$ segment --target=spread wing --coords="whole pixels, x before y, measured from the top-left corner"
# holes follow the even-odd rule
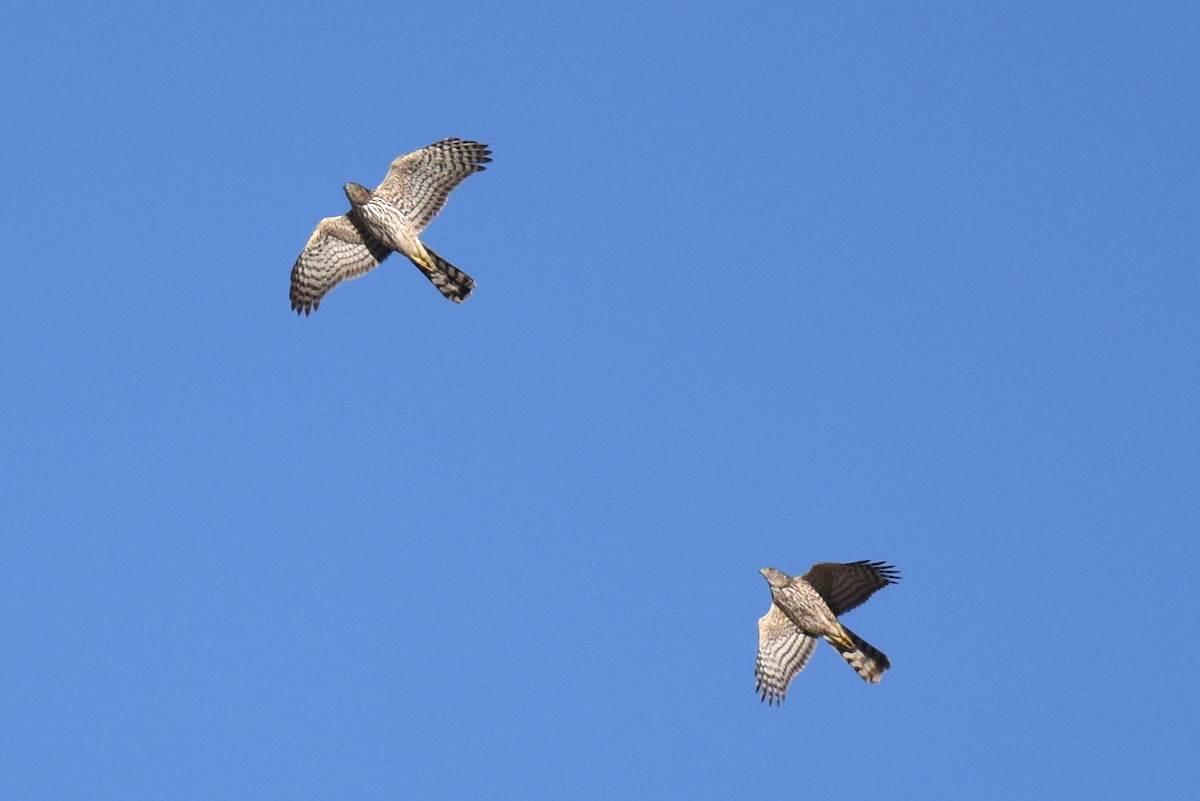
[[[817,563],[801,578],[809,583],[824,599],[835,615],[840,615],[860,605],[879,589],[899,581],[899,573],[894,566],[878,561],[873,562],[864,560],[850,563]]]
[[[489,157],[491,151],[482,143],[454,138],[447,138],[394,160],[384,181],[376,188],[375,193],[393,205],[403,213],[417,233],[423,230],[443,207],[450,192],[469,176],[485,169],[483,165],[491,161]]]
[[[807,664],[817,643],[817,639],[802,633],[776,604],[772,603],[770,610],[758,621],[759,635],[759,647],[755,666],[756,688],[761,698],[769,703],[781,703],[791,681]]]
[[[321,219],[292,269],[290,295],[292,310],[306,315],[317,309],[322,298],[340,282],[363,274],[376,266],[386,258],[390,250],[378,242],[360,225],[355,217],[343,215]]]

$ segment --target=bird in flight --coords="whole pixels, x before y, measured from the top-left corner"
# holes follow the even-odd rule
[[[446,298],[460,304],[476,286],[473,279],[423,244],[417,236],[442,209],[450,192],[471,174],[484,170],[491,152],[483,143],[449,137],[394,160],[383,182],[373,191],[354,182],[343,187],[352,208],[343,215],[321,219],[292,269],[290,296],[292,310],[306,315],[317,309],[323,297],[341,281],[360,276],[380,264],[393,250],[406,256]]]
[[[770,566],[760,570],[772,590],[772,603],[768,613],[758,620],[759,646],[756,663],[756,689],[767,703],[781,703],[791,681],[806,665],[815,649],[818,637],[824,637],[865,681],[876,684],[890,665],[888,657],[841,624],[838,617],[863,603],[879,589],[899,581],[897,568],[883,562],[860,561],[850,563],[816,563],[804,576],[792,577]]]

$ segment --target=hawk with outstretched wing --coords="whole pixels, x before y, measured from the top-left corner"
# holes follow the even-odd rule
[[[473,279],[420,242],[418,235],[444,206],[450,192],[471,174],[484,170],[491,151],[484,144],[450,137],[393,160],[385,180],[373,191],[353,182],[343,187],[352,208],[344,215],[321,219],[292,269],[290,297],[293,310],[307,315],[318,307],[321,299],[341,281],[361,275],[378,265],[394,250],[410,259],[446,298],[461,303],[476,285]]]
[[[851,563],[817,563],[802,577],[793,577],[769,566],[760,571],[771,587],[772,606],[759,621],[759,646],[756,664],[756,688],[768,703],[781,703],[791,681],[804,667],[812,656],[818,638],[822,637],[833,646],[864,680],[876,684],[891,664],[886,656],[840,623],[838,616],[860,605],[878,590],[899,580],[899,573],[894,567],[883,562],[860,561]]]

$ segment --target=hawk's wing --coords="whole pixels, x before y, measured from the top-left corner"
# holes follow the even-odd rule
[[[840,615],[860,605],[879,589],[897,582],[900,577],[896,568],[881,561],[872,562],[866,560],[849,563],[817,563],[800,578],[809,583],[822,597],[835,615]]]
[[[391,251],[376,240],[351,217],[343,215],[321,219],[294,265],[291,275],[290,299],[293,310],[306,315],[317,308],[322,297],[343,280],[359,276],[373,268],[386,258]]]
[[[418,233],[426,227],[442,208],[450,192],[471,174],[484,170],[491,151],[482,143],[454,138],[447,138],[394,160],[384,181],[376,188],[375,193],[399,209]]]
[[[772,603],[770,610],[758,621],[759,635],[759,647],[755,666],[756,689],[768,703],[781,703],[790,682],[807,664],[817,643],[817,639],[802,633],[776,604]]]

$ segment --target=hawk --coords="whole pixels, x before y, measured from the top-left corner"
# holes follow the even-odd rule
[[[344,215],[321,219],[292,269],[290,296],[292,310],[307,315],[318,308],[321,299],[341,281],[360,276],[375,267],[394,250],[404,255],[423,273],[446,298],[460,304],[476,286],[474,280],[423,244],[417,236],[442,209],[450,192],[471,174],[484,170],[491,151],[482,143],[449,137],[394,160],[383,182],[373,192],[356,183],[347,183],[343,188],[352,208]]]
[[[768,703],[781,703],[791,681],[807,664],[816,646],[818,637],[824,637],[867,682],[876,683],[891,665],[887,657],[841,624],[837,617],[860,605],[879,589],[897,582],[900,577],[896,568],[883,562],[860,561],[849,563],[817,563],[802,577],[792,577],[774,568],[766,567],[760,571],[772,590],[772,606],[758,622],[759,646],[756,663],[756,689]]]

